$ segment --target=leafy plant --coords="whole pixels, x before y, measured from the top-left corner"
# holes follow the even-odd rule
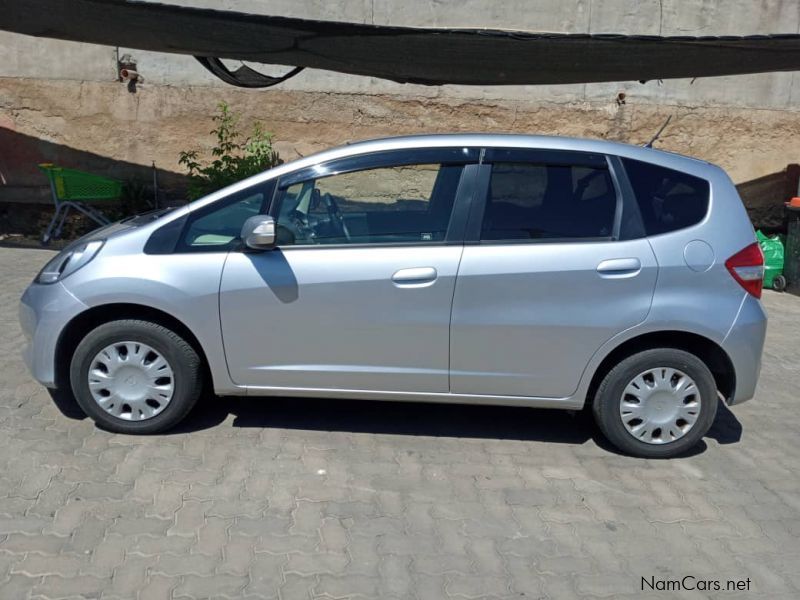
[[[282,163],[278,153],[272,147],[272,135],[264,131],[260,122],[254,122],[249,136],[245,137],[239,130],[239,116],[232,112],[227,103],[221,101],[218,105],[219,113],[211,117],[217,126],[210,132],[216,137],[216,145],[211,149],[212,160],[205,164],[201,162],[198,150],[182,151],[179,157],[179,163],[187,168],[189,177],[189,198],[193,200]]]

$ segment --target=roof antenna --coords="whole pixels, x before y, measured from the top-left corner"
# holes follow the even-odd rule
[[[660,136],[671,120],[673,115],[670,115],[652,139],[648,143],[643,146],[647,148],[652,148],[654,143],[658,140]]]

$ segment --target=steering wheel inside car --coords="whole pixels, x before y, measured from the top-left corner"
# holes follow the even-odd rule
[[[338,204],[334,198],[330,193],[325,193],[321,195],[320,200],[325,206],[329,216],[331,224],[338,229],[338,233],[342,235],[349,241],[351,238],[349,230],[345,221],[339,209]]]
[[[288,219],[285,225],[286,229],[291,232],[295,240],[306,240],[313,241],[316,236],[316,234],[306,215],[296,209],[292,209],[287,215]]]

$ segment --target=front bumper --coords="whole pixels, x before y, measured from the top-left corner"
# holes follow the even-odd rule
[[[728,401],[731,405],[741,403],[754,397],[761,368],[762,354],[766,334],[767,316],[760,301],[748,294],[743,301],[738,314],[730,330],[722,343],[722,347],[727,353],[733,364],[736,379],[734,396]]]
[[[45,285],[33,283],[25,291],[20,301],[19,312],[19,320],[26,339],[22,353],[24,361],[34,378],[47,387],[55,388],[55,355],[57,342],[65,326],[77,315],[88,307],[72,295],[61,282],[57,283]]]

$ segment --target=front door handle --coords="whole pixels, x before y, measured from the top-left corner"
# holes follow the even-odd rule
[[[422,287],[433,284],[437,278],[438,274],[436,269],[432,267],[419,267],[402,269],[395,272],[392,276],[392,280],[397,286],[408,287]]]
[[[637,258],[622,258],[605,260],[599,263],[596,270],[601,277],[610,278],[624,278],[637,276],[641,269],[641,261]]]

